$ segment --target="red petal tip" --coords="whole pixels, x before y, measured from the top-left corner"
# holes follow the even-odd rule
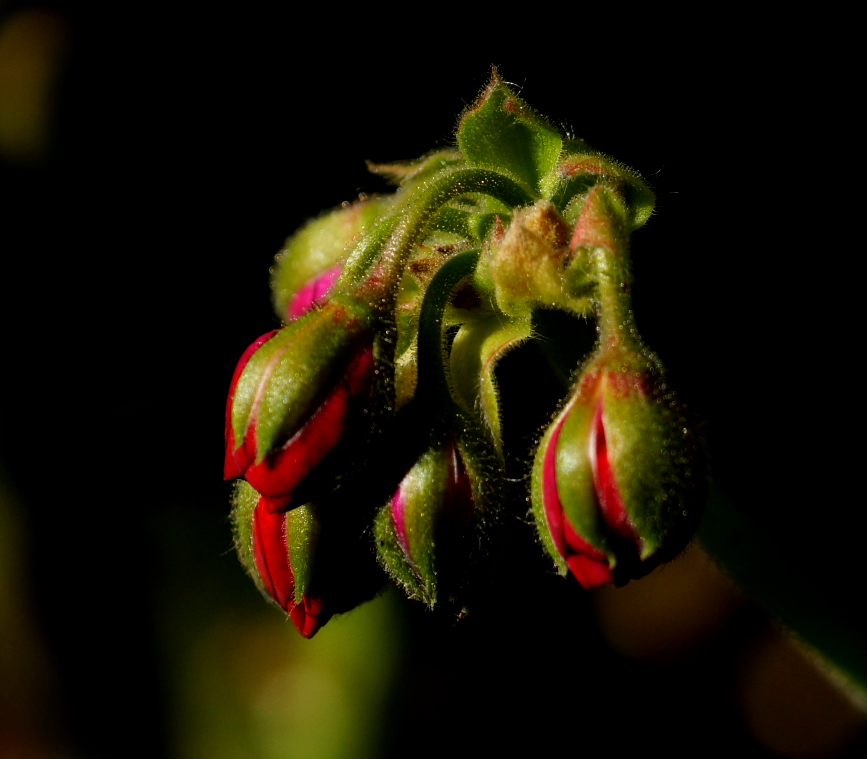
[[[303,596],[301,604],[288,604],[289,615],[298,632],[306,639],[310,639],[320,628],[319,619],[323,605],[322,599]]]
[[[566,559],[569,568],[583,589],[587,590],[613,583],[613,574],[607,562],[602,562],[580,554],[573,554]]]

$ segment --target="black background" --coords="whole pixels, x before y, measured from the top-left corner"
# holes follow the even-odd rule
[[[514,44],[495,44],[478,54],[477,44],[441,21],[431,27],[334,37],[325,14],[314,22],[254,2],[225,12],[183,4],[95,13],[82,4],[60,9],[71,24],[72,43],[58,92],[54,150],[43,166],[2,165],[4,366],[0,418],[0,456],[25,509],[31,590],[61,685],[59,730],[86,756],[116,756],[120,737],[136,735],[124,756],[169,756],[165,676],[160,667],[153,609],[166,581],[156,546],[168,510],[189,525],[205,551],[228,548],[227,489],[220,477],[224,397],[235,362],[250,341],[276,324],[269,303],[268,268],[286,236],[304,220],[360,193],[385,190],[362,162],[407,159],[451,142],[458,114],[486,84],[492,62],[537,110],[644,174],[658,193],[657,213],[634,238],[636,325],[668,367],[674,385],[704,424],[717,488],[746,508],[844,609],[861,586],[862,527],[837,424],[858,388],[849,360],[829,347],[826,323],[838,297],[830,283],[842,276],[821,253],[829,239],[847,239],[843,217],[816,210],[827,188],[814,171],[828,95],[793,48],[766,58],[757,37],[717,34],[672,42],[658,37],[633,46],[597,33],[538,57],[513,53]],[[541,575],[537,585],[509,577],[487,612],[461,626],[409,609],[414,662],[404,673],[403,698],[393,705],[392,756],[423,732],[419,757],[457,751],[456,736],[468,724],[465,749],[581,749],[615,740],[625,753],[655,743],[672,756],[693,755],[695,734],[713,734],[720,751],[762,756],[720,693],[700,689],[728,666],[726,649],[661,675],[621,661],[596,639],[580,589]]]

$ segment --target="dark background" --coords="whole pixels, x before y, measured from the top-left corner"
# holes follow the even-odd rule
[[[467,40],[443,24],[395,37],[387,30],[345,41],[330,34],[328,17],[306,22],[261,3],[224,11],[181,4],[95,13],[84,4],[51,6],[65,22],[69,39],[53,101],[52,141],[40,160],[1,164],[4,350],[0,412],[0,459],[9,488],[22,506],[23,581],[55,676],[54,703],[44,729],[82,756],[172,756],[169,707],[172,678],[163,654],[157,608],[179,588],[201,603],[247,603],[252,587],[229,555],[228,493],[220,475],[225,394],[235,362],[250,341],[276,324],[269,302],[268,268],[286,236],[308,218],[360,193],[386,190],[363,163],[411,158],[451,142],[458,115],[486,83],[491,63],[539,111],[645,175],[657,192],[657,213],[634,238],[636,324],[660,357],[706,433],[716,487],[749,512],[842,609],[862,590],[863,518],[848,487],[845,446],[834,434],[852,386],[848,359],[829,360],[824,313],[836,297],[828,293],[821,247],[836,221],[817,209],[823,191],[813,169],[827,93],[791,49],[767,58],[748,34],[628,45],[589,43],[536,58],[494,46],[471,61],[458,50]],[[484,612],[460,625],[403,605],[408,648],[381,755],[435,755],[510,748],[575,751],[615,744],[625,754],[650,744],[674,755],[767,755],[738,718],[726,685],[739,642],[765,618],[751,606],[720,639],[686,662],[661,668],[629,662],[600,640],[587,600],[575,584],[544,575],[507,578]],[[510,387],[533,381],[537,367],[512,361]]]

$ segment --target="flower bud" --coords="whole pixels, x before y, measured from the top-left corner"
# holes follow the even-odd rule
[[[552,203],[546,200],[539,200],[532,206],[515,212],[501,243],[490,257],[489,268],[498,307],[510,316],[520,316],[539,306],[547,308],[560,308],[581,315],[590,311],[590,302],[582,290],[570,287],[566,275],[567,268],[571,262],[570,240],[571,230]]]
[[[568,569],[586,589],[609,583],[620,585],[643,575],[684,548],[692,536],[704,498],[704,484],[701,452],[654,355],[613,349],[592,359],[581,375],[567,403],[546,432],[534,459],[532,497],[535,518],[542,540],[563,575]]]
[[[286,240],[284,249],[277,255],[271,271],[272,298],[276,313],[282,319],[298,318],[299,313],[292,313],[293,303],[310,283],[317,280],[324,274],[342,265],[357,239],[384,211],[388,203],[383,197],[365,197],[353,203],[347,203],[310,221]]]
[[[451,592],[459,579],[456,572],[463,541],[471,526],[474,507],[474,499],[470,480],[461,455],[451,437],[429,446],[402,479],[395,493],[376,515],[374,529],[380,561],[395,581],[404,586],[408,594],[433,607],[440,591]]]
[[[310,504],[282,513],[271,510],[267,500],[245,483],[241,483],[235,493],[233,517],[237,550],[243,562],[261,590],[288,614],[300,634],[309,639],[331,616],[323,599],[310,592],[313,565],[319,536],[319,521],[315,506]]]
[[[345,438],[369,399],[374,372],[373,335],[369,315],[356,303],[331,300],[318,310],[311,312],[280,330],[260,338],[245,353],[235,372],[227,405],[225,479],[242,476],[269,501],[272,509],[284,509],[293,499],[293,492]]]

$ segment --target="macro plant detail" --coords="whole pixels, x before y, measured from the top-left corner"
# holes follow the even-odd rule
[[[376,594],[388,577],[431,609],[443,602],[470,609],[474,591],[492,579],[488,564],[507,532],[520,523],[561,575],[570,574],[585,588],[637,579],[683,550],[694,534],[706,495],[705,456],[685,411],[669,387],[662,364],[637,335],[631,307],[630,237],[651,215],[655,196],[639,174],[560,132],[525,104],[494,72],[488,87],[460,119],[455,148],[437,151],[413,162],[368,167],[398,186],[398,193],[361,199],[316,219],[290,238],[272,270],[273,305],[284,326],[257,339],[242,356],[231,383],[226,412],[225,479],[236,479],[232,515],[238,556],[262,592],[288,614],[303,637],[310,637],[335,613],[344,612]],[[598,340],[574,374],[559,409],[554,408],[522,482],[506,476],[509,449],[502,434],[510,419],[501,402],[495,370],[508,351],[534,340],[550,340],[537,326],[536,312],[553,309],[596,322]]]

